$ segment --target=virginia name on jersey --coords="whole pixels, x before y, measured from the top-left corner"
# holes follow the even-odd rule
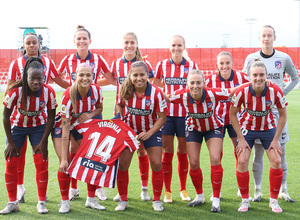
[[[57,105],[55,93],[52,87],[46,84],[43,84],[39,91],[33,96],[27,96],[27,117],[26,114],[25,109],[22,102],[22,87],[17,87],[9,91],[9,92],[6,96],[3,101],[4,106],[10,109],[13,109],[10,120],[12,126],[25,127],[33,127],[42,125],[47,123],[47,114],[46,109],[56,109]]]
[[[83,137],[80,147],[75,157],[72,161],[68,169],[67,174],[74,178],[84,182],[91,183],[89,184],[105,187],[114,188],[116,180],[118,167],[118,159],[123,150],[126,148],[131,152],[138,149],[140,144],[137,138],[137,134],[120,119],[112,120],[104,120],[92,119],[94,120],[89,120],[82,124],[76,125],[75,129],[84,136]]]
[[[164,87],[163,89],[165,94],[171,94],[180,89],[186,88],[187,78],[189,72],[194,69],[198,69],[198,67],[196,63],[192,61],[187,61],[184,57],[180,65],[178,65],[170,58],[159,62],[156,67],[155,77],[159,79],[163,79],[164,83]],[[175,105],[172,103],[167,103],[168,110],[166,114],[168,116],[183,117],[187,116],[186,115],[185,107],[184,109],[181,105]]]
[[[228,100],[230,94],[227,89],[215,88],[204,88],[203,91],[202,99],[198,101],[194,101],[188,89],[177,90],[174,95],[170,96],[170,102],[180,104],[184,106],[187,112],[187,116],[186,123],[189,129],[194,129],[200,132],[206,132],[210,130],[216,129],[223,126],[222,120],[217,116],[215,112],[215,108],[220,100]]]
[[[248,130],[252,130],[259,131],[268,130],[276,127],[275,120],[274,122],[274,117],[271,110],[275,105],[279,108],[284,108],[287,106],[287,102],[281,90],[277,85],[273,84],[268,87],[266,86],[263,92],[260,96],[256,96],[251,83],[246,83],[238,89],[232,99],[232,105],[239,108],[243,105],[245,109],[244,110],[239,121],[241,127]]]

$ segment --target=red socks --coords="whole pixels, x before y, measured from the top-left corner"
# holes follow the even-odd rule
[[[38,197],[39,201],[45,201],[46,197],[47,188],[48,180],[48,159],[44,161],[43,162],[42,154],[34,154],[33,156],[34,162],[36,169],[36,178],[38,193]]]
[[[21,154],[19,158],[18,167],[18,185],[22,185],[24,182],[24,177],[25,163],[25,159],[27,147],[27,139],[24,143]]]
[[[213,191],[213,197],[219,198],[221,188],[223,173],[223,169],[221,164],[213,166],[211,166],[211,179]]]
[[[239,189],[242,197],[244,199],[248,199],[249,197],[249,171],[243,173],[236,171],[237,180]]]
[[[60,189],[62,200],[69,200],[69,190],[70,182],[70,178],[67,174],[63,173],[62,173],[58,171],[57,175],[58,179],[58,181]]]
[[[203,192],[202,183],[203,185],[203,179],[202,170],[199,168],[195,170],[190,169],[189,173],[191,178],[197,194],[202,194]]]
[[[188,171],[189,166],[187,153],[183,154],[178,154],[177,152],[178,164],[178,171],[180,183],[180,191],[185,190],[186,190],[186,183]]]
[[[159,170],[161,171],[156,172],[152,170],[152,179],[153,195],[153,201],[160,201],[160,198],[163,186],[163,169]]]
[[[283,174],[282,172],[282,168],[276,169],[270,168],[269,181],[270,179],[270,198],[274,199],[278,199],[278,196],[282,181]]]
[[[18,170],[18,166],[15,165],[18,164],[19,160],[19,158],[17,157],[11,157],[10,161],[6,160],[6,164],[5,179],[9,202],[15,202],[17,199],[17,190],[18,174],[17,176]]]
[[[119,194],[122,201],[128,201],[127,194],[128,196],[128,187],[129,179],[128,170],[126,171],[122,171],[118,170],[117,179],[117,185]]]
[[[71,177],[70,176],[71,182],[71,188],[77,189],[77,179],[75,179]],[[74,158],[76,154],[77,153],[70,153],[70,160],[72,161]]]
[[[163,170],[163,179],[165,187],[165,192],[171,192],[171,188],[172,172],[172,167],[173,153],[169,153],[163,152],[162,166]]]
[[[148,187],[149,168],[149,159],[147,154],[146,156],[142,157],[138,157],[139,167],[141,179],[142,187]]]
[[[94,198],[95,196],[95,192],[97,188],[97,186],[95,185],[90,185],[92,184],[87,183],[87,196],[91,198]]]

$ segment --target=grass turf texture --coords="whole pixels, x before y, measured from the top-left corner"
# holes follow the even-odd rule
[[[299,132],[300,128],[300,117],[299,113],[300,105],[299,99],[300,95],[300,90],[294,90],[286,97],[289,103],[288,110],[288,118],[289,132],[291,141],[287,145],[288,177],[288,190],[292,198],[296,200],[296,203],[289,203],[279,199],[280,205],[284,212],[280,214],[272,213],[268,206],[269,202],[269,163],[265,154],[264,159],[264,170],[262,190],[263,198],[261,202],[257,203],[251,202],[251,207],[247,213],[239,213],[237,210],[240,203],[241,199],[236,196],[237,190],[237,184],[235,172],[235,160],[232,147],[229,139],[226,135],[224,142],[224,153],[222,163],[224,171],[222,187],[221,213],[210,213],[211,203],[209,199],[212,192],[210,177],[210,167],[208,151],[205,144],[202,147],[200,163],[204,178],[203,183],[203,188],[206,201],[203,205],[196,207],[188,207],[186,202],[180,200],[179,193],[179,182],[177,170],[177,158],[175,153],[173,161],[173,173],[172,186],[173,204],[163,204],[165,211],[160,213],[153,211],[152,206],[152,202],[142,202],[140,199],[140,191],[141,187],[138,166],[137,156],[135,153],[130,167],[129,176],[130,179],[128,196],[129,202],[129,207],[125,212],[120,212],[113,210],[118,204],[111,199],[117,194],[117,189],[105,189],[108,200],[99,203],[107,208],[104,212],[85,208],[86,194],[86,184],[82,182],[78,181],[78,186],[80,193],[80,197],[71,202],[71,209],[69,214],[59,214],[58,212],[61,199],[57,179],[57,171],[59,163],[51,139],[49,139],[49,175],[48,194],[49,202],[46,204],[49,211],[47,215],[42,216],[38,214],[36,209],[37,199],[37,192],[35,178],[35,170],[29,145],[27,151],[24,183],[26,188],[25,203],[19,205],[21,211],[0,217],[2,219],[40,219],[41,217],[49,219],[163,219],[192,219],[196,218],[203,219],[238,219],[242,218],[253,219],[299,219],[300,213],[300,208],[299,204],[300,198],[300,178],[299,174],[300,166],[299,160],[300,156],[299,144],[300,140]],[[0,162],[0,208],[3,209],[8,201],[4,178],[5,166],[5,161],[2,155]],[[108,92],[104,91],[104,105],[103,118],[108,119],[113,117],[113,109],[115,97],[115,92]],[[5,135],[2,123],[0,124],[0,150],[3,156],[5,145]],[[188,174],[187,190],[193,200],[195,196],[195,191],[189,175]],[[254,188],[252,173],[250,171],[250,195],[253,196]],[[149,191],[150,197],[152,197],[151,174],[150,170],[149,185]],[[57,92],[58,104],[63,92]],[[3,106],[1,104],[0,111],[2,112]],[[249,170],[253,167],[250,163]],[[161,198],[163,201],[163,192]],[[0,93],[1,97],[4,93]]]

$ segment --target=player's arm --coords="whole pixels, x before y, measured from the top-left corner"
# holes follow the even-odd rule
[[[98,103],[100,104],[95,105],[95,109],[91,112],[89,113],[85,113],[81,114],[79,118],[78,119],[79,123],[83,123],[88,120],[93,118],[98,115],[102,113],[103,107],[103,103]]]
[[[60,172],[66,172],[68,167],[68,162],[69,148],[69,144],[70,126],[70,119],[68,118],[62,118],[62,122],[61,125],[62,129],[61,146],[61,159],[59,169]]]
[[[290,57],[288,57],[286,61],[286,71],[290,77],[291,80],[290,81],[285,87],[283,90],[284,95],[286,96],[289,92],[293,90],[294,87],[298,84],[299,80],[299,76],[297,70],[294,65]]]
[[[118,115],[120,115],[122,120],[123,120],[124,107],[125,107],[123,104],[119,103],[116,105],[116,115],[120,114]]]
[[[104,76],[107,80],[107,81],[102,81],[101,79],[97,81],[97,84],[100,86],[105,86],[105,85],[107,82],[108,80],[109,83],[116,86],[117,84],[117,82],[113,75],[109,70],[108,72],[107,72],[103,74]]]
[[[153,77],[153,79],[152,84],[153,84],[159,87],[163,87],[164,85],[163,84],[163,80],[161,79],[159,79],[155,77]]]
[[[13,110],[6,107],[4,107],[3,112],[3,124],[6,135],[7,140],[7,144],[4,152],[5,156],[5,159],[7,159],[8,157],[9,161],[11,157],[14,151],[15,152],[17,156],[18,155],[15,144],[14,143],[12,136],[11,129],[10,117]]]

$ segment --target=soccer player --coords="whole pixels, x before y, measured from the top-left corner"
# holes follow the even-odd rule
[[[258,59],[263,62],[266,66],[268,73],[267,79],[271,80],[273,82],[281,88],[285,96],[297,85],[299,81],[299,77],[296,69],[289,55],[274,49],[273,45],[276,38],[275,30],[272,26],[264,25],[259,34],[259,38],[261,42],[261,50],[254,53],[248,55],[245,61],[244,68],[245,71],[249,76],[250,72],[250,67],[253,62]],[[254,145],[253,172],[255,183],[255,191],[253,201],[261,201],[262,196],[261,189],[262,178],[263,168],[263,158],[264,150],[260,142],[256,141]],[[286,144],[289,140],[288,130],[287,123],[281,135],[280,142],[283,149],[281,162],[282,164],[283,175],[281,188],[280,189],[279,198],[289,202],[294,202],[295,200],[291,198],[287,190],[287,172],[286,149]],[[284,76],[286,72],[290,77],[291,81],[284,87]],[[277,123],[279,114],[276,108],[272,109],[275,118],[275,122]]]
[[[172,203],[171,185],[172,175],[172,163],[174,152],[174,137],[176,134],[177,140],[176,152],[178,161],[178,172],[180,183],[180,198],[184,201],[189,201],[191,200],[187,191],[186,190],[186,183],[188,171],[188,158],[186,149],[185,130],[185,120],[186,112],[185,108],[179,105],[175,105],[171,103],[167,103],[168,107],[167,116],[167,121],[162,130],[163,144],[163,159],[164,181],[165,189],[164,202],[168,203]],[[164,92],[168,95],[179,89],[186,88],[187,77],[190,71],[194,69],[198,69],[197,64],[189,59],[186,52],[185,39],[179,35],[174,35],[170,40],[169,49],[172,55],[171,58],[160,61],[156,66],[155,77],[152,84],[162,87]]]
[[[116,106],[118,100],[120,87],[126,78],[132,64],[137,61],[144,61],[147,65],[149,73],[149,78],[153,78],[153,70],[151,65],[149,61],[148,61],[143,57],[141,52],[139,48],[137,35],[132,32],[127,32],[123,37],[123,44],[122,42],[123,50],[123,56],[114,60],[111,66],[111,72],[117,83],[116,99],[115,106]],[[137,150],[138,158],[142,188],[140,196],[142,201],[149,201],[150,199],[148,192],[148,187],[149,165],[149,159],[146,150],[142,147]],[[114,201],[120,201],[120,197],[119,194],[113,198]],[[100,80],[99,79],[98,84]]]
[[[203,139],[204,137],[210,154],[211,172],[211,179],[213,191],[212,212],[220,212],[220,194],[223,174],[223,170],[220,157],[223,146],[223,123],[215,113],[215,109],[219,101],[226,101],[233,94],[234,88],[231,92],[227,89],[215,88],[206,88],[203,73],[199,70],[193,70],[188,74],[187,81],[187,89],[181,89],[174,92],[170,97],[168,101],[182,105],[185,109],[187,113],[186,124],[186,147],[190,165],[190,175],[197,194],[195,199],[187,205],[192,206],[197,206],[204,203],[205,200],[202,185],[203,180],[202,171],[200,167],[200,152]]]
[[[18,165],[24,142],[28,135],[33,151],[33,157],[36,170],[36,180],[38,192],[38,198],[37,211],[42,214],[48,213],[45,203],[48,180],[48,138],[54,123],[55,110],[57,106],[54,89],[44,83],[44,65],[42,59],[37,57],[31,57],[27,59],[24,69],[22,79],[9,86],[5,92],[3,116],[3,122],[7,140],[5,152],[6,165],[5,178],[9,201],[6,207],[0,211],[1,214],[7,214],[19,210],[17,195],[18,171]]]
[[[58,71],[62,74],[68,74],[70,81],[71,86],[75,81],[76,70],[79,64],[84,63],[89,64],[93,72],[93,83],[97,84],[97,81],[101,74],[103,74],[111,84],[115,85],[116,81],[111,75],[108,64],[102,56],[89,51],[89,47],[92,41],[90,32],[82,25],[78,25],[77,30],[74,35],[74,43],[77,48],[77,52],[68,55],[64,57],[59,66]],[[79,195],[79,191],[77,188],[77,180],[73,179],[71,180],[70,197],[71,201]],[[79,147],[71,136],[71,153],[70,151],[71,160],[73,159]],[[105,200],[106,198],[104,191],[100,187],[96,193],[100,200]]]
[[[163,185],[162,154],[162,143],[161,128],[164,124],[166,120],[166,115],[165,111],[167,107],[162,91],[157,87],[151,84],[148,80],[149,74],[148,67],[144,61],[137,61],[132,64],[129,72],[121,87],[119,95],[119,99],[116,110],[116,113],[121,115],[126,124],[128,124],[138,135],[138,137],[148,154],[152,171],[153,203],[153,207],[155,211],[163,211],[164,209],[160,200],[161,193]],[[121,200],[115,210],[125,210],[128,206],[127,190],[128,186],[128,170],[129,166],[128,163],[122,165],[120,161],[120,166],[117,180],[118,190]],[[123,157],[123,161],[128,161],[130,162],[132,155],[128,153],[127,158]]]
[[[267,75],[267,69],[263,62],[257,61],[252,64],[250,68],[250,75],[251,82],[245,84],[238,89],[232,99],[232,105],[229,114],[232,125],[237,134],[238,140],[236,148],[236,154],[238,158],[238,164],[236,174],[239,188],[242,198],[242,202],[238,210],[240,212],[247,212],[250,206],[249,187],[249,173],[248,168],[251,152],[255,139],[260,139],[263,146],[267,153],[270,163],[270,172],[269,176],[270,182],[270,201],[269,206],[275,213],[283,212],[278,203],[278,196],[281,184],[282,178],[281,158],[282,150],[279,140],[283,129],[286,123],[287,115],[286,107],[287,103],[283,93],[277,85],[272,83],[269,87],[266,83]],[[277,128],[273,114],[271,110],[276,105],[279,114]],[[242,104],[245,109],[240,119],[237,118],[237,114]]]
[[[14,83],[22,78],[24,68],[25,64],[29,57],[39,57],[42,59],[44,67],[44,80],[43,78],[44,83],[48,84],[50,79],[51,79],[57,84],[63,88],[67,88],[70,84],[68,82],[64,81],[57,71],[53,60],[47,57],[41,55],[39,52],[40,45],[38,37],[35,33],[29,32],[24,36],[23,41],[24,55],[13,61],[10,65],[8,75],[8,87]],[[27,146],[27,142],[26,140],[22,149],[22,153],[19,159],[18,172],[18,191],[17,196],[19,203],[24,203],[25,201],[24,197],[25,193],[24,181],[25,158]]]
[[[101,88],[97,85],[93,83],[93,72],[89,64],[83,63],[78,65],[75,76],[74,76],[76,80],[73,85],[66,90],[63,95],[60,113],[61,119],[61,127],[59,121],[57,122],[54,130],[52,133],[52,137],[56,152],[60,160],[60,165],[58,173],[58,178],[62,199],[61,207],[59,211],[61,213],[68,213],[70,209],[70,196],[68,192],[70,183],[70,179],[65,172],[66,172],[70,161],[69,154],[69,145],[70,133],[79,147],[83,136],[74,128],[74,122],[82,123],[101,114],[102,110],[102,104],[103,98]],[[104,210],[105,208],[96,202],[95,197],[96,186],[87,183],[87,188],[88,194],[85,207],[100,210]]]

